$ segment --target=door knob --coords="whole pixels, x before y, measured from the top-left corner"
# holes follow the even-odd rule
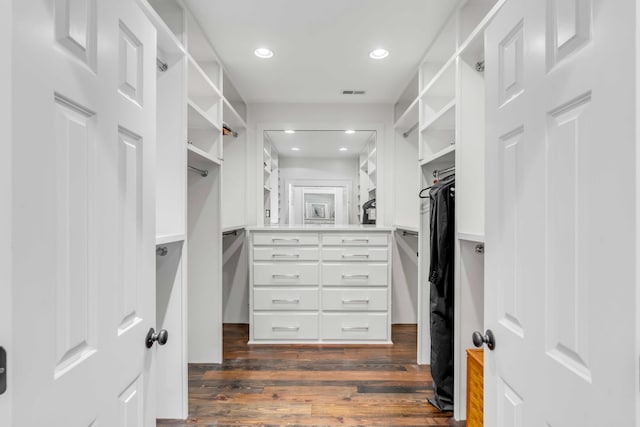
[[[145,343],[147,348],[151,348],[153,345],[153,343],[157,341],[159,345],[163,345],[167,343],[168,339],[168,332],[162,328],[157,334],[154,329],[155,328],[150,328],[146,337]]]
[[[472,336],[473,344],[477,347],[482,347],[485,343],[490,350],[494,350],[495,346],[495,337],[492,331],[488,329],[483,337],[481,332],[477,331],[473,332]]]

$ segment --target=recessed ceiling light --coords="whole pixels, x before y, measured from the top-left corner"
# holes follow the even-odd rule
[[[341,151],[345,151],[349,150],[345,147],[342,147],[338,149]]]
[[[297,147],[292,147],[291,150],[294,151],[298,151],[301,149]]]
[[[345,133],[348,134],[355,134],[355,130],[345,130]]]
[[[287,134],[295,134],[295,130],[285,130],[284,132]]]
[[[263,59],[267,59],[272,57],[274,56],[274,52],[270,49],[266,48],[257,48],[254,52],[254,54],[258,57]]]
[[[386,49],[380,48],[376,48],[378,49],[375,49],[369,53],[370,58],[375,59],[381,59],[386,58],[389,54],[389,53]]]

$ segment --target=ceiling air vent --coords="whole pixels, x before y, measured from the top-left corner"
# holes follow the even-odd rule
[[[342,93],[344,95],[363,95],[367,92],[364,90],[343,90]]]

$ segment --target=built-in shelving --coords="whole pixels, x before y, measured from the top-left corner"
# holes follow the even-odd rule
[[[210,164],[221,165],[221,160],[195,146],[191,144],[187,146],[188,156],[188,161],[189,165],[195,165]]]

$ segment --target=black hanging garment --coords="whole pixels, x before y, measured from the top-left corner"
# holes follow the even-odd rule
[[[430,223],[430,247],[431,251],[429,276],[430,286],[430,302],[431,362],[431,371],[435,396],[428,401],[437,408],[443,411],[453,411],[454,373],[454,254],[455,208],[455,177],[452,175],[435,184],[429,191],[431,212]]]

